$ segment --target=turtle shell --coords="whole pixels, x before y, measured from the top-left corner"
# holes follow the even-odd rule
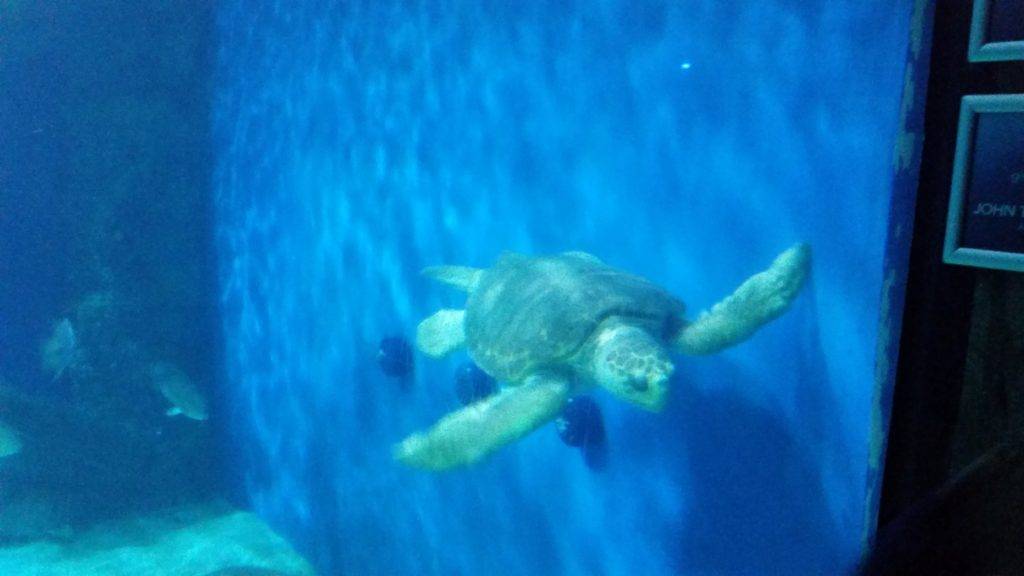
[[[506,252],[494,266],[486,271],[467,300],[465,323],[467,347],[472,358],[481,368],[499,380],[516,383],[541,367],[554,367],[563,364],[579,350],[602,321],[610,317],[619,317],[646,329],[657,338],[666,339],[676,334],[683,321],[685,305],[669,293],[645,279],[613,268],[584,253],[569,253],[536,258]]]

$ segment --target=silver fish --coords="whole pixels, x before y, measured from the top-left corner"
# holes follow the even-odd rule
[[[63,318],[56,324],[52,333],[43,346],[42,355],[43,369],[53,374],[53,381],[59,379],[64,372],[77,361],[79,354],[77,338],[70,320]]]
[[[183,371],[172,363],[158,362],[151,365],[150,372],[154,385],[171,405],[166,414],[170,416],[182,415],[195,420],[206,420],[208,416],[208,410],[206,398]]]
[[[22,449],[23,445],[18,433],[2,422],[0,422],[0,458],[6,458],[18,454]]]

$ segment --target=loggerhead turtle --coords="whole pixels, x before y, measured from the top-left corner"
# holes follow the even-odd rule
[[[447,415],[428,430],[409,436],[393,448],[395,458],[405,464],[434,471],[472,464],[497,449],[520,438],[557,417],[570,397],[598,385],[621,399],[653,412],[663,409],[667,396],[669,379],[674,369],[669,351],[693,355],[710,354],[747,339],[763,325],[782,314],[798,294],[810,270],[810,248],[800,243],[780,254],[768,269],[750,277],[731,295],[688,323],[683,303],[663,289],[645,279],[613,268],[588,253],[574,252],[535,257],[506,252],[490,270],[455,266],[440,266],[424,269],[425,275],[468,292],[466,310],[443,309],[423,321],[417,328],[417,347],[436,359],[465,346],[473,360],[486,372],[504,384],[501,392]]]

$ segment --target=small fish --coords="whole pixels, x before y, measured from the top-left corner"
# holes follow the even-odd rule
[[[47,372],[53,374],[53,382],[57,381],[69,367],[73,365],[79,358],[79,352],[77,338],[70,320],[63,318],[56,324],[52,333],[43,345],[42,354],[43,369]]]
[[[163,362],[157,362],[151,366],[150,371],[153,383],[163,396],[172,406],[167,410],[166,415],[171,416],[183,415],[188,418],[202,421],[208,418],[207,400],[186,374],[175,365]]]
[[[2,422],[0,422],[0,458],[6,458],[20,453],[23,445],[18,433]]]

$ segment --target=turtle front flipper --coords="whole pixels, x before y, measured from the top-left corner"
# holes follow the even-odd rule
[[[500,448],[521,438],[558,416],[568,400],[570,387],[569,382],[561,377],[534,375],[521,386],[506,388],[498,394],[447,415],[426,431],[409,436],[394,448],[394,458],[407,465],[428,470],[439,471],[472,464]]]
[[[743,341],[751,336],[762,326],[784,313],[799,293],[806,280],[810,269],[811,253],[809,246],[801,243],[793,246],[778,256],[769,268],[749,278],[731,295],[715,305],[682,330],[674,342],[681,353],[693,355],[710,354]]]
[[[465,335],[464,324],[465,310],[443,309],[422,321],[418,326],[416,339],[418,348],[424,353],[435,358],[441,358],[465,345]]]

